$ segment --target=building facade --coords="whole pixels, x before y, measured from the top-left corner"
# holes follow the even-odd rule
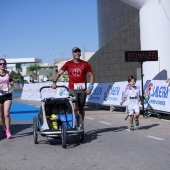
[[[129,75],[137,76],[137,69],[140,68],[140,64],[135,62],[131,63],[125,63],[125,51],[136,50],[140,50],[140,40],[139,17],[139,10],[125,3],[120,0],[97,0],[98,18],[98,29],[99,45],[99,49],[88,62],[92,65],[95,76],[95,82],[112,82],[125,81]]]
[[[98,29],[99,49],[92,57],[89,61],[93,68],[96,82],[112,82],[125,81],[129,75],[134,75],[139,81],[141,78],[141,64],[138,62],[125,62],[125,51],[156,50],[158,51],[158,61],[154,62],[144,62],[143,67],[144,81],[149,80],[164,80],[168,77],[170,77],[170,68],[167,61],[169,60],[170,54],[169,46],[170,42],[170,0],[158,0],[160,1],[152,0],[97,0],[98,22]]]

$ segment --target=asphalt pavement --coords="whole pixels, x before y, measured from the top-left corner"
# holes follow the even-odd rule
[[[13,135],[13,139],[2,138],[1,133],[0,134],[0,170],[28,170],[32,169],[41,170],[51,170],[55,169],[68,170],[125,170],[170,170],[170,121],[154,117],[144,118],[141,114],[140,119],[140,126],[135,128],[134,132],[129,130],[129,118],[125,121],[126,113],[118,111],[111,112],[106,108],[95,109],[95,107],[86,106],[86,114],[84,122],[85,126],[85,137],[82,143],[78,142],[76,138],[68,137],[66,150],[62,148],[60,139],[54,139],[48,138],[38,135],[38,144],[34,144],[33,139],[33,125],[32,120],[16,120],[12,119],[11,131]],[[24,104],[25,108],[23,107],[19,110],[19,105],[15,105],[15,114],[20,111],[20,115],[25,114],[24,108],[29,109],[27,114],[33,114],[34,110],[36,115],[42,102],[32,101],[25,101],[18,97],[13,99],[13,103],[18,104]],[[33,106],[33,110],[31,110]]]

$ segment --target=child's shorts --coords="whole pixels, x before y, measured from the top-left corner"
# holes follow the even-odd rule
[[[134,113],[139,113],[140,109],[139,107],[132,109],[128,109],[128,114],[131,115],[136,114]]]

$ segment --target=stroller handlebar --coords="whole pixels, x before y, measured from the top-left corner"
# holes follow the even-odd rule
[[[51,88],[51,86],[44,86],[40,88],[39,92],[41,92],[42,89],[47,88]],[[68,91],[69,91],[68,87],[64,86],[56,86],[56,88],[66,88],[67,90]]]

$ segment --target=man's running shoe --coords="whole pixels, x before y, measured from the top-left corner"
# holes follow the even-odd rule
[[[10,130],[7,130],[6,133],[7,138],[10,139],[12,136]]]
[[[139,126],[139,120],[137,119],[135,119],[135,125],[138,126]]]
[[[134,126],[130,126],[130,130],[133,131],[134,131]]]
[[[6,137],[6,130],[4,128],[2,131],[2,136],[5,137]]]

